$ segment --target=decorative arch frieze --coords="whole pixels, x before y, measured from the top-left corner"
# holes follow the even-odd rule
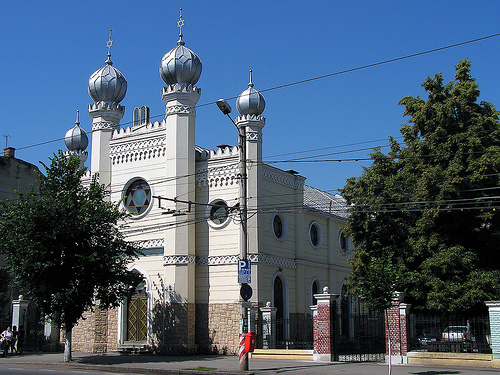
[[[166,136],[150,139],[123,143],[116,145],[112,145],[110,148],[110,157],[113,165],[120,164],[142,160],[150,159],[164,156],[166,152],[166,146],[165,144]]]
[[[296,189],[304,189],[304,180],[306,179],[300,178],[300,179],[286,172],[279,171],[275,171],[270,169],[262,168],[262,176],[263,178],[276,183]]]
[[[238,165],[234,164],[230,165],[218,167],[210,167],[205,169],[201,169],[197,171],[196,176],[196,180],[198,187],[217,187],[230,186],[238,183],[239,180],[238,175]]]

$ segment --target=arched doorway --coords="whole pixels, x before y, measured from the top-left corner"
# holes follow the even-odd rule
[[[288,307],[287,288],[286,281],[282,274],[276,274],[273,283],[273,306],[277,308],[276,313],[276,348],[284,348],[286,347],[288,319]]]
[[[143,281],[136,286],[132,295],[127,302],[127,341],[134,341],[141,342],[147,340],[147,321],[148,299],[145,286],[145,282]]]

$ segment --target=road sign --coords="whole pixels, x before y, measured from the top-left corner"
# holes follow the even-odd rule
[[[239,260],[238,263],[238,283],[242,284],[245,283],[251,283],[251,264],[250,260]]]
[[[245,283],[244,282],[241,286],[240,290],[240,294],[244,301],[248,301],[251,297],[253,293],[251,286]]]

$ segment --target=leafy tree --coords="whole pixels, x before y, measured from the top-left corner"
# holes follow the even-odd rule
[[[428,94],[427,101],[419,97],[404,97],[400,102],[405,108],[404,115],[409,117],[407,124],[402,125],[403,146],[390,137],[390,152],[386,155],[377,148],[371,155],[373,162],[360,177],[350,177],[342,192],[348,203],[353,205],[345,229],[352,237],[358,249],[352,260],[353,271],[350,277],[351,290],[372,306],[379,309],[387,308],[393,291],[406,291],[408,301],[418,308],[453,313],[469,313],[484,306],[483,301],[500,298],[500,221],[497,192],[500,187],[500,131],[499,112],[489,102],[478,102],[479,92],[477,84],[470,74],[471,61],[463,60],[456,67],[455,80],[444,85],[442,74],[427,78],[422,85]]]
[[[3,203],[0,219],[0,250],[4,255],[15,283],[33,300],[46,316],[61,326],[66,332],[64,360],[71,361],[71,330],[85,311],[91,309],[95,304],[102,308],[114,306],[128,293],[130,285],[137,285],[140,280],[138,275],[127,270],[127,264],[137,257],[137,251],[133,244],[125,241],[117,225],[125,216],[116,203],[106,202],[107,191],[94,177],[88,186],[81,185],[85,170],[79,168],[79,159],[74,156],[66,158],[60,150],[51,160],[49,167],[41,163],[46,170],[46,176],[40,174],[38,192],[31,192],[19,197],[19,203]]]

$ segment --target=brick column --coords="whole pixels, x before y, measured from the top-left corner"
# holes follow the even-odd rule
[[[315,294],[314,296],[317,301],[317,306],[312,306],[313,318],[314,350],[313,357],[314,361],[323,361],[328,362],[337,360],[335,350],[335,302],[339,295],[337,294],[329,294],[326,286],[323,294]]]
[[[404,364],[408,363],[408,359],[407,355],[408,351],[408,338],[409,316],[409,311],[410,305],[403,303],[405,294],[401,292],[395,292],[393,298],[391,307],[385,311],[385,323],[386,345],[386,359],[392,363],[399,363]]]
[[[487,301],[485,303],[488,308],[489,314],[489,318],[491,337],[491,345],[493,357],[493,360],[500,360],[500,301]]]

